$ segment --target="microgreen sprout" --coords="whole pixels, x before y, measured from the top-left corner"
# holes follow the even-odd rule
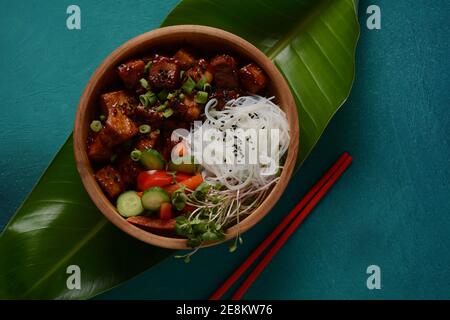
[[[191,261],[192,254],[193,255],[200,249],[198,248],[184,255],[175,255],[174,258],[179,259],[184,259],[182,260],[186,263],[190,263]]]
[[[188,199],[188,196],[186,195],[184,189],[186,188],[183,186],[177,190],[173,192],[171,201],[176,210],[180,211],[180,210],[184,209],[185,206]]]
[[[195,250],[188,255],[180,256],[184,259],[190,261],[191,257],[197,250],[202,243],[206,242],[223,240],[225,237],[225,230],[229,227],[240,222],[242,218],[249,214],[262,203],[271,188],[279,179],[277,178],[267,185],[263,187],[257,187],[250,185],[240,190],[231,190],[219,184],[213,184],[205,182],[200,185],[194,190],[190,190],[186,188],[179,189],[174,193],[173,202],[174,207],[180,206],[192,208],[189,213],[177,217],[175,228],[176,233],[187,238],[189,246]],[[229,247],[230,252],[236,251],[238,244],[243,245],[243,240],[238,229],[238,234]]]

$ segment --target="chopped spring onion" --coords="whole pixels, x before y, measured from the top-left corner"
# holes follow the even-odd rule
[[[153,96],[149,98],[149,105],[153,105],[157,100],[155,96]]]
[[[208,93],[204,91],[199,91],[195,96],[194,100],[196,103],[205,104],[207,102],[208,98]]]
[[[196,88],[200,90],[204,90],[203,89],[206,83],[206,78],[207,77],[203,76],[202,77],[196,84]]]
[[[99,132],[102,128],[102,125],[101,121],[97,120],[95,120],[91,122],[90,126],[91,130],[95,132]]]
[[[155,134],[160,134],[160,129],[157,129],[155,130],[154,131]]]
[[[185,95],[182,93],[179,94],[179,99],[182,99],[180,100],[184,99]]]
[[[132,160],[137,162],[138,160],[139,162],[142,152],[139,150],[136,149],[134,150],[130,153],[130,156]]]
[[[182,210],[185,206],[188,199],[188,198],[184,191],[184,188],[179,188],[178,190],[174,191],[171,198],[172,205],[177,209],[175,210]]]
[[[189,94],[190,94],[195,87],[196,85],[195,81],[190,77],[188,77],[188,78],[182,86],[183,91],[184,91]]]
[[[144,69],[144,72],[146,72],[150,69],[152,65],[152,61],[149,61],[146,65]]]
[[[163,112],[163,116],[166,118],[171,117],[169,116],[173,115],[174,111],[170,108],[169,108]]]
[[[185,71],[183,70],[181,70],[180,73],[180,79],[182,79],[184,75]]]
[[[145,134],[150,132],[151,131],[151,127],[149,125],[145,124],[144,124],[140,126],[139,127],[139,131],[141,134]]]
[[[175,95],[173,93],[169,93],[167,96],[167,100],[168,100],[172,99]]]
[[[101,122],[104,122],[106,120],[106,116],[104,115],[100,115],[99,118]]]
[[[164,105],[160,105],[154,109],[156,110],[154,111],[163,111],[166,107],[166,105],[162,104]]]
[[[142,105],[144,105],[146,108],[149,104],[149,101],[147,95],[145,94],[142,95],[141,96],[140,94],[139,99]]]
[[[142,87],[146,89],[149,89],[149,85],[146,79],[145,78],[141,78],[139,81]]]
[[[144,94],[139,96],[140,102],[146,107],[155,103],[156,102],[156,98],[154,93],[150,91]]]
[[[163,101],[167,99],[168,93],[166,90],[162,90],[158,95],[158,99],[161,101]]]
[[[209,83],[205,83],[205,85],[203,87],[203,91],[210,92],[211,90],[211,85]]]

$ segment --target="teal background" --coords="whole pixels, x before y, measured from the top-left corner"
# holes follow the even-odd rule
[[[444,0],[428,1],[384,0],[364,1],[360,2],[361,39],[358,46],[356,82],[350,98],[333,120],[310,157],[292,180],[286,192],[271,214],[244,236],[245,243],[235,254],[229,254],[225,245],[201,250],[188,266],[170,258],[123,285],[99,296],[103,299],[163,299],[206,298],[244,259],[343,151],[349,151],[354,157],[353,165],[279,253],[246,294],[248,299],[349,299],[450,298],[450,138],[450,97],[450,49],[449,34],[450,2]],[[0,224],[2,228],[29,192],[71,131],[77,103],[85,84],[96,67],[113,49],[130,38],[158,26],[177,1],[59,1],[1,1],[0,24]],[[82,30],[68,31],[65,25],[67,6],[74,3],[82,8]],[[378,4],[382,11],[382,30],[367,30],[365,9],[371,4]],[[366,286],[366,268],[373,264],[380,265],[382,274],[382,289],[370,291]]]

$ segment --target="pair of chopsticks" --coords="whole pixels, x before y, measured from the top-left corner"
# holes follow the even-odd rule
[[[328,191],[352,162],[352,158],[346,151],[305,196],[281,222],[272,232],[251,254],[234,272],[213,294],[209,299],[214,300],[220,299],[229,289],[268,247],[281,234],[274,244],[251,272],[241,285],[232,296],[231,300],[240,300],[249,288],[279,250]]]

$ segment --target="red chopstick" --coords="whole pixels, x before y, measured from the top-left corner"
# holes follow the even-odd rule
[[[250,286],[254,282],[261,272],[284,243],[312,210],[350,164],[352,159],[348,153],[344,153],[337,161],[313,187],[306,195],[293,209],[272,232],[233,273],[213,294],[209,300],[219,300],[223,295],[242,275],[267,248],[280,234],[285,228],[286,232],[279,238],[275,244],[252,272],[233,296],[232,299],[240,299]],[[292,224],[286,229],[289,223],[297,216]]]

